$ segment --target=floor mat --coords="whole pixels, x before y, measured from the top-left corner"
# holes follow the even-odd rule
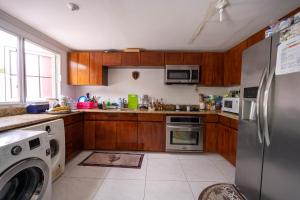
[[[110,167],[131,168],[141,168],[142,163],[144,155],[144,154],[124,153],[104,152],[93,152],[78,165],[85,166],[95,166]]]
[[[226,183],[219,183],[221,184],[216,184],[209,186],[201,192],[200,196],[199,196],[198,200],[245,200],[240,193],[239,193],[234,185]]]

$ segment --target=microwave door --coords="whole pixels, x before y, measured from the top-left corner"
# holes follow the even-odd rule
[[[179,83],[177,82],[185,83],[189,82],[191,77],[191,70],[167,70],[167,82],[170,83]]]

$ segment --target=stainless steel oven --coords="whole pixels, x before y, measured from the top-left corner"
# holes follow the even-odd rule
[[[201,117],[195,116],[167,116],[166,121],[167,119],[166,132],[166,151],[175,151],[179,152],[192,151],[200,152],[203,151],[203,120]]]
[[[166,65],[165,74],[165,83],[168,84],[195,84],[199,83],[200,71],[200,66],[196,65]]]

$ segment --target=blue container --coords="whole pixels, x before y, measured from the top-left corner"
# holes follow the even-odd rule
[[[49,109],[49,103],[44,103],[40,104],[32,104],[28,105],[26,109],[27,109],[27,113],[36,114],[42,113]]]

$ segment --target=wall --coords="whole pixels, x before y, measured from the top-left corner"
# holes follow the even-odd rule
[[[19,20],[14,17],[11,16],[4,12],[5,11],[0,10],[0,28],[1,28],[15,34],[20,36],[42,46],[59,54],[60,54],[61,58],[60,62],[61,64],[61,89],[60,93],[65,96],[75,97],[75,91],[74,86],[71,86],[67,84],[67,53],[69,50],[69,48],[63,45],[55,40],[44,34],[38,31],[30,26]]]
[[[109,97],[111,101],[115,101],[120,97],[127,97],[127,93],[134,93],[139,95],[146,94],[156,98],[163,98],[165,103],[176,104],[198,104],[198,93],[222,95],[227,92],[227,87],[197,87],[194,85],[164,85],[164,69],[117,69],[108,69],[108,86],[77,86],[75,92],[77,97],[84,95],[88,92],[92,95],[102,96],[106,101]],[[134,80],[132,77],[132,71],[140,71],[140,76],[138,80]],[[198,92],[194,90],[197,88]]]

